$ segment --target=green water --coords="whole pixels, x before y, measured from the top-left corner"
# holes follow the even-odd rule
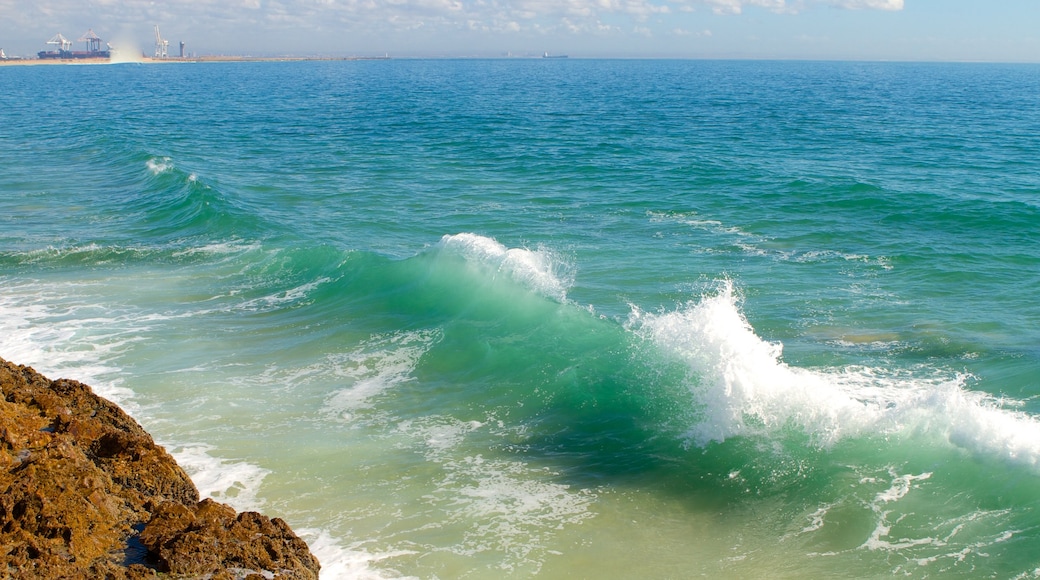
[[[0,77],[0,356],[56,377],[78,378],[124,406],[189,470],[203,495],[284,518],[307,540],[323,564],[323,578],[946,577],[1033,577],[1038,575],[1040,413],[1040,232],[1040,69],[1034,66],[853,63],[539,60],[246,63],[171,66],[5,67]],[[94,95],[41,102],[39,95],[54,87],[93,87]]]

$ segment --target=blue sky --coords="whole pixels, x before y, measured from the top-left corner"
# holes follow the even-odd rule
[[[1040,62],[1040,0],[164,0],[0,0],[0,46],[10,55],[30,55],[47,48],[45,41],[59,32],[74,41],[90,28],[114,46],[153,53],[153,26],[158,23],[174,54],[181,40],[192,54],[348,56],[352,55],[429,56],[521,56],[549,52],[581,57],[647,57]]]

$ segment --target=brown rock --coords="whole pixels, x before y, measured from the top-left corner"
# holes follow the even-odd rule
[[[206,498],[192,510],[173,502],[164,503],[158,507],[140,537],[149,552],[158,555],[160,571],[189,576],[207,576],[225,570],[256,573],[267,571],[286,578],[316,578],[319,565],[304,544],[282,520],[269,518],[254,512],[237,513],[228,506]]]
[[[251,512],[236,513],[232,507],[207,499],[199,503],[198,492],[183,469],[137,423],[114,404],[95,395],[87,385],[69,380],[50,381],[30,368],[0,361],[0,577],[23,579],[78,578],[139,579],[156,577],[157,571],[176,577],[244,578],[248,577],[317,579],[320,566],[307,547],[282,520]]]

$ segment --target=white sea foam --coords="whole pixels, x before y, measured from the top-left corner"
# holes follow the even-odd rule
[[[887,270],[893,269],[888,257],[877,257],[828,249],[798,251],[775,248],[776,244],[770,238],[743,230],[738,227],[727,225],[719,220],[700,216],[697,212],[669,212],[651,211],[646,213],[652,222],[678,223],[696,230],[705,232],[718,239],[715,248],[707,245],[698,247],[696,251],[700,253],[717,253],[720,247],[732,246],[738,248],[747,255],[769,257],[782,262],[808,263],[829,262],[857,262]]]
[[[159,175],[167,172],[173,169],[174,165],[169,157],[154,157],[146,160],[146,166],[153,175]]]
[[[870,434],[919,434],[940,438],[979,455],[999,458],[1035,469],[1040,468],[1040,421],[987,394],[966,389],[967,376],[943,373],[933,369],[896,372],[870,368],[811,370],[792,367],[780,361],[782,345],[759,338],[739,308],[739,299],[730,282],[725,282],[718,292],[670,313],[652,314],[633,308],[628,327],[688,365],[698,416],[688,433],[690,443],[700,446],[734,436],[757,433],[791,425],[798,426],[822,447],[830,446],[842,438]]]
[[[483,427],[485,423],[477,421],[464,422],[456,420],[442,419],[416,423],[409,421],[402,422],[399,426],[399,430],[408,431],[415,427],[412,434],[424,446],[426,459],[439,464],[453,448],[454,449],[463,442],[467,434]]]
[[[408,579],[413,578],[397,574],[392,571],[375,568],[373,564],[397,557],[411,555],[415,553],[411,551],[372,552],[364,549],[364,544],[359,542],[346,546],[341,545],[339,541],[324,530],[305,528],[296,530],[299,536],[306,541],[312,553],[321,562],[320,580],[367,580]]]
[[[127,246],[120,247],[114,246],[102,246],[92,242],[87,244],[58,247],[50,246],[29,251],[23,254],[24,263],[32,263],[70,259],[89,260],[95,264],[100,264],[111,261],[111,256],[123,256],[146,252],[148,248]],[[109,256],[107,260],[102,258],[102,254]]]
[[[522,248],[508,248],[493,239],[471,233],[461,233],[454,235],[445,235],[440,242],[441,247],[452,252],[456,252],[470,262],[490,271],[493,277],[506,276],[518,283],[545,296],[563,302],[566,298],[566,294],[573,282],[573,268],[568,262],[550,250],[543,248],[533,250]]]
[[[78,293],[60,294],[41,289],[37,283],[24,286],[7,286],[7,292],[0,294],[0,353],[13,362],[29,365],[51,378],[71,378],[89,384],[97,394],[118,404],[132,416],[145,420],[131,390],[121,386],[120,370],[107,362],[149,330],[151,322],[166,319],[164,315],[152,313],[112,312],[87,302]],[[255,465],[218,458],[211,455],[209,446],[200,445],[176,446],[167,442],[161,442],[189,474],[203,497],[210,497],[232,505],[240,510],[257,509],[260,504],[257,493],[267,471]]]
[[[33,263],[64,260],[74,260],[89,261],[95,265],[117,262],[128,257],[145,257],[172,251],[171,255],[176,258],[197,256],[212,257],[235,257],[247,252],[257,250],[262,246],[258,243],[249,243],[238,241],[228,241],[181,249],[176,245],[113,245],[103,246],[93,242],[83,244],[57,247],[49,246],[28,251],[21,255],[22,263]]]
[[[223,459],[210,454],[212,447],[202,444],[192,445],[170,446],[172,455],[180,466],[190,475],[202,498],[209,498],[232,505],[239,511],[255,511],[260,509],[263,503],[258,497],[259,487],[270,471],[246,462]]]
[[[8,284],[0,298],[0,354],[12,362],[34,367],[38,371],[53,379],[70,378],[89,384],[97,394],[119,404],[132,413],[135,408],[131,400],[133,392],[121,385],[122,381],[115,376],[118,369],[105,362],[111,355],[135,340],[140,329],[129,321],[114,324],[112,318],[98,318],[102,314],[97,307],[44,290],[33,284],[22,286]]]
[[[896,551],[923,545],[937,545],[942,544],[937,539],[929,536],[916,538],[900,538],[896,540],[889,538],[893,524],[889,519],[892,510],[885,509],[888,504],[899,501],[909,493],[915,482],[930,479],[931,473],[897,475],[894,471],[891,471],[892,480],[890,487],[876,494],[870,506],[876,515],[876,526],[868,538],[861,547],[872,551],[881,550],[891,550]]]
[[[571,490],[569,486],[551,481],[555,473],[533,469],[521,462],[486,458],[481,455],[471,455],[460,458],[452,458],[442,461],[446,474],[436,490],[424,498],[431,504],[445,509],[446,523],[450,525],[462,525],[467,527],[460,542],[451,548],[453,552],[466,555],[487,552],[502,554],[503,558],[497,567],[506,571],[516,571],[521,568],[538,572],[544,559],[553,549],[552,539],[556,531],[568,525],[576,525],[593,516],[589,508],[596,495],[586,490]]]
[[[313,290],[330,281],[329,277],[321,277],[296,287],[280,291],[240,303],[239,308],[246,311],[264,311],[297,302],[309,295]]]
[[[872,498],[854,502],[872,512],[874,527],[861,544],[853,548],[838,551],[807,554],[814,557],[831,557],[858,551],[898,553],[901,563],[892,570],[893,575],[919,575],[918,567],[931,566],[930,573],[940,573],[956,569],[973,556],[989,557],[988,550],[1017,536],[1021,531],[1005,528],[1010,509],[992,510],[981,509],[949,519],[935,519],[922,527],[913,510],[921,503],[902,504],[917,490],[923,489],[932,477],[932,473],[900,473],[895,467],[887,467],[887,474],[860,478],[859,484],[869,489],[877,489]],[[841,503],[825,505],[809,516],[813,522],[796,534],[813,533],[825,527],[825,520],[829,511]]]
[[[694,229],[703,230],[713,234],[738,237],[756,241],[762,241],[761,237],[743,230],[735,226],[728,226],[719,220],[702,217],[696,212],[672,212],[650,211],[646,213],[652,222],[674,222],[689,226]]]
[[[801,534],[814,532],[822,528],[825,522],[825,517],[831,508],[834,507],[832,503],[819,508],[814,512],[808,516],[810,522],[797,533]]]
[[[420,420],[402,422],[397,430],[411,436],[427,460],[440,466],[442,474],[434,490],[423,497],[425,503],[444,512],[435,525],[438,529],[453,528],[460,534],[452,545],[440,548],[459,555],[497,554],[500,559],[496,567],[504,573],[538,573],[546,557],[556,553],[553,540],[557,532],[567,526],[579,524],[594,515],[590,508],[597,495],[588,489],[573,490],[567,485],[553,481],[559,475],[549,469],[531,466],[522,461],[486,457],[482,454],[465,453],[465,440],[474,435],[495,435],[501,424],[494,420],[466,422],[447,417],[434,416]]]
[[[260,249],[261,245],[256,242],[249,243],[238,241],[233,241],[229,242],[217,242],[211,243],[201,246],[188,248],[176,251],[172,255],[176,257],[201,255],[206,256],[236,255]]]
[[[413,380],[412,373],[421,358],[442,336],[437,330],[423,330],[377,336],[361,344],[353,351],[340,355],[333,355],[332,363],[335,368],[335,374],[348,380],[349,386],[335,392],[325,400],[325,413],[346,420],[351,420],[356,412],[372,406],[372,399],[398,385]]]

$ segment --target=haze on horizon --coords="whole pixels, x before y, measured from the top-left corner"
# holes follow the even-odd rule
[[[173,3],[145,0],[0,0],[0,46],[9,55],[30,56],[48,48],[46,41],[59,32],[74,41],[90,28],[117,49],[153,52],[153,25],[159,25],[173,55],[182,40],[189,54],[332,56],[389,55],[395,57],[485,57],[539,55],[545,52],[582,57],[634,57],[954,61],[1040,62],[1040,3],[1035,0],[777,0],[182,0]]]

